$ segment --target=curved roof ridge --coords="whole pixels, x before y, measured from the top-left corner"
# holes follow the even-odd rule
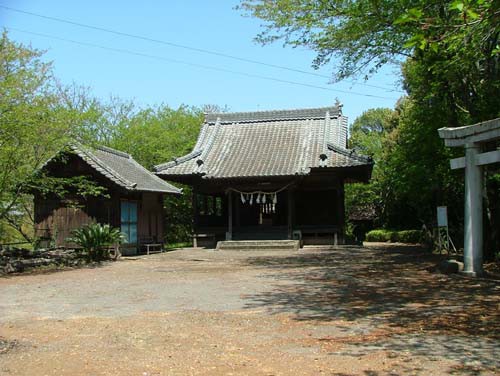
[[[349,149],[341,147],[330,142],[328,144],[328,149],[332,150],[333,151],[344,155],[362,162],[371,163],[373,162],[372,158],[367,156],[361,155],[356,153],[354,149]]]
[[[147,169],[139,163],[132,157],[129,157],[130,161],[134,164],[140,169],[146,172],[152,176],[150,177],[159,183],[168,186],[169,190],[163,190],[166,192],[176,193],[180,194],[182,193],[182,189],[180,189],[166,182],[160,178],[156,175],[152,173]],[[145,190],[150,190],[148,189],[142,189]]]
[[[94,146],[94,148],[103,151],[108,152],[121,157],[128,158],[132,158],[131,155],[125,152],[121,151],[105,146],[101,145],[96,145],[98,146]]]
[[[201,145],[205,142],[206,134],[207,134],[209,125],[207,123],[203,123],[201,127],[200,132],[197,139],[195,146],[193,148],[193,152],[199,149],[201,149]]]
[[[255,122],[265,121],[297,119],[318,118],[324,117],[326,112],[330,112],[330,116],[342,116],[342,106],[341,104],[330,106],[313,108],[293,109],[274,110],[246,112],[220,113],[211,113],[205,115],[205,123],[215,123],[219,117],[221,123]]]
[[[195,150],[183,156],[174,159],[168,162],[163,163],[155,166],[153,168],[156,172],[160,172],[164,170],[177,165],[188,161],[202,154],[203,150],[204,149],[198,149],[200,150]]]
[[[205,141],[205,146],[201,154],[200,155],[199,160],[201,160],[201,164],[198,164],[198,165],[195,171],[196,173],[200,173],[202,172],[206,173],[206,166],[204,166],[205,159],[206,159],[208,154],[212,148],[214,141],[217,137],[219,133],[220,127],[221,126],[219,118],[217,118],[214,128],[214,129],[207,137]]]

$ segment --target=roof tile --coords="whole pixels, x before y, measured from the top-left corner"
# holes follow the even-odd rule
[[[193,152],[172,162],[156,166],[157,174],[163,177],[200,174],[197,164],[198,158],[203,161],[203,178],[225,178],[271,176],[288,176],[309,173],[312,167],[339,168],[373,164],[370,159],[357,155],[352,151],[346,149],[347,137],[347,118],[341,114],[341,106],[312,109],[219,114],[208,114]],[[326,160],[321,163],[320,155],[326,154]]]
[[[77,143],[70,145],[71,150],[87,162],[92,167],[109,179],[128,190],[139,191],[146,191],[181,194],[181,190],[166,182],[145,168],[137,162],[128,154],[117,150],[102,146],[98,146],[94,148],[89,148]]]

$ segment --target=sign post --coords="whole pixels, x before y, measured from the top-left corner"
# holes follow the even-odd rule
[[[439,249],[440,255],[444,246],[448,254],[450,250],[449,245],[448,219],[447,217],[447,206],[438,206],[437,209],[437,215],[438,235]]]

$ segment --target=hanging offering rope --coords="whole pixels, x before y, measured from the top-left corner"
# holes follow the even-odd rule
[[[293,184],[292,182],[275,191],[241,191],[234,188],[228,188],[227,191],[232,191],[240,194],[240,199],[243,204],[248,203],[251,205],[254,203],[254,194],[255,196],[255,203],[264,205],[268,202],[272,202],[272,211],[275,212],[275,207],[277,203],[277,194],[283,191]]]

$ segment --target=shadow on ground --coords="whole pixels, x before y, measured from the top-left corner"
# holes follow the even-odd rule
[[[418,247],[376,247],[368,248],[348,246],[324,251],[305,251],[289,257],[257,257],[246,260],[249,264],[262,268],[262,278],[270,278],[270,286],[266,292],[245,296],[247,309],[265,308],[272,313],[293,313],[296,320],[341,324],[334,334],[318,338],[332,353],[357,358],[373,351],[382,350],[409,357],[444,358],[458,363],[448,371],[453,374],[479,375],[486,370],[494,373],[500,367],[498,344],[500,337],[500,287],[498,281],[470,279],[456,275],[448,276],[430,272],[441,258]],[[367,376],[377,376],[383,374],[373,371],[365,371]],[[415,373],[416,369],[412,368],[408,373]]]
[[[267,292],[246,296],[247,308],[265,307],[272,312],[293,312],[298,320],[342,320],[353,321],[368,318],[372,321],[398,328],[401,332],[414,331],[430,331],[478,335],[500,339],[499,282],[465,278],[457,275],[447,276],[429,272],[430,268],[438,262],[439,256],[430,254],[422,248],[409,246],[368,248],[353,246],[323,251],[307,251],[288,257],[256,257],[248,259],[247,263],[264,269],[263,277],[284,281],[270,286]]]

